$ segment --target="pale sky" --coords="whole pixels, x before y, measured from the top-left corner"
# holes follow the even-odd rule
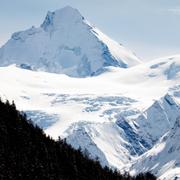
[[[52,11],[68,5],[78,9],[87,20],[99,28],[103,32],[126,47],[130,49],[137,54],[137,56],[145,60],[149,60],[157,57],[180,54],[180,0],[93,0],[89,1],[83,0],[0,0],[0,46],[4,44],[10,37],[13,32],[27,29],[33,25],[37,27],[42,23],[48,10]]]

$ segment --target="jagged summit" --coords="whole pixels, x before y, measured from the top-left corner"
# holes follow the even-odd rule
[[[60,14],[63,15],[73,15],[77,17],[80,16],[78,17],[82,17],[82,16],[78,9],[72,7],[68,5],[64,7],[56,10],[54,12],[60,15]]]
[[[59,9],[53,12],[48,11],[48,12],[44,21],[42,25],[40,26],[45,30],[47,30],[53,27],[56,28],[58,28],[59,25],[60,27],[62,23],[65,24],[63,23],[69,24],[66,22],[70,22],[76,24],[74,23],[83,22],[81,21],[85,19],[84,18],[77,9],[71,7],[71,6],[67,6],[61,9]]]
[[[4,66],[12,64],[17,64],[20,68],[22,64],[27,66],[35,70],[39,70],[56,73],[63,73],[75,77],[83,77],[96,75],[103,72],[105,67],[110,66],[125,68],[136,65],[140,63],[139,59],[130,51],[111,39],[96,28],[90,25],[79,12],[78,10],[68,6],[53,12],[48,12],[43,24],[38,28],[33,27],[25,31],[14,33],[11,38],[0,50],[0,65]]]
[[[62,13],[66,14],[67,12],[68,15],[73,14],[79,16],[81,16],[81,14],[78,10],[78,9],[72,7],[68,5],[64,7],[59,9],[55,10],[55,13],[64,14]]]

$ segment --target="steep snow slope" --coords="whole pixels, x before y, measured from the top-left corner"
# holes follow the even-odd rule
[[[71,144],[74,148],[78,148],[81,147],[84,151],[89,153],[89,157],[94,159],[98,158],[103,166],[108,166],[117,168],[118,167],[120,169],[125,166],[123,165],[130,162],[131,158],[130,151],[129,153],[129,149],[125,148],[131,145],[125,140],[124,133],[117,125],[112,122],[105,122],[101,123],[83,122],[78,122],[71,125],[65,132],[63,136],[67,139],[67,142]]]
[[[138,158],[132,166],[131,168],[132,170],[133,168],[132,173],[136,173],[140,171],[140,170],[144,172],[149,171],[151,171],[156,174],[161,178],[159,179],[179,179],[180,177],[180,154],[179,156],[180,148],[180,140],[179,142],[180,136],[180,114],[179,112],[179,116],[176,120],[172,129],[164,135],[156,145],[150,150]]]
[[[25,31],[14,33],[11,38],[0,50],[0,65],[4,66],[12,64],[16,64],[22,67],[27,67],[34,69],[57,73],[62,73],[76,77],[84,77],[98,74],[102,72],[106,66],[112,66],[125,68],[133,66],[142,62],[131,52],[105,35],[95,27],[91,26],[77,10],[67,6],[68,7],[48,13],[42,25],[38,28],[33,27]]]
[[[25,111],[32,120],[44,128],[46,133],[50,135],[55,139],[59,136],[66,137],[68,142],[76,148],[80,147],[84,150],[88,150],[89,156],[93,158],[98,157],[102,164],[123,169],[126,164],[130,164],[135,161],[138,156],[146,152],[158,141],[160,137],[170,129],[176,118],[179,114],[180,92],[180,73],[179,69],[180,63],[180,56],[159,59],[130,68],[125,69],[113,68],[106,68],[106,72],[98,76],[86,78],[72,78],[65,75],[42,72],[37,72],[19,68],[14,65],[0,68],[0,84],[0,97],[15,101],[19,110]],[[158,116],[153,115],[158,113]]]
[[[136,122],[141,130],[140,135],[143,131],[143,135],[147,133],[147,135],[146,139],[150,140],[152,145],[154,141],[155,142],[171,128],[173,127],[176,120],[180,115],[180,109],[178,101],[177,103],[173,96],[171,96],[168,94],[167,93],[164,97],[159,100],[157,100],[146,110],[136,119]]]

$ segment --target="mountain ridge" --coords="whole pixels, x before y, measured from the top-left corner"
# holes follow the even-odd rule
[[[158,148],[159,156],[154,156],[157,147],[166,147],[161,145],[166,143],[171,145],[171,140],[178,141],[173,144],[172,150],[179,143],[178,138],[172,138],[167,141],[167,135],[177,131],[178,130],[173,127],[180,113],[180,55],[164,57],[147,62],[141,63],[137,57],[132,53],[116,42],[112,40],[95,27],[91,26],[77,10],[67,6],[66,8],[52,12],[48,12],[45,20],[39,28],[32,27],[28,30],[13,34],[11,39],[4,47],[0,49],[0,65],[10,65],[6,67],[0,67],[0,85],[0,94],[3,99],[7,99],[15,101],[19,110],[26,112],[28,117],[45,130],[45,133],[56,139],[59,137],[66,138],[68,143],[72,145],[76,149],[80,148],[85,151],[91,159],[98,159],[103,166],[108,166],[112,168],[117,168],[121,171],[129,168],[132,173],[138,173],[142,170],[137,167],[143,162],[145,162],[146,169],[151,170],[162,179],[168,174],[164,171],[158,170],[164,167],[162,155],[168,157],[170,161],[175,161],[176,155],[170,150],[168,154],[163,148]],[[175,178],[178,173],[179,162],[172,164],[166,161],[167,165],[164,169],[170,172],[171,178]],[[151,161],[151,158],[156,160]]]

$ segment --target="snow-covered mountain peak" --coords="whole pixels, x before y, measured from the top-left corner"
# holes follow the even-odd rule
[[[65,7],[57,10],[53,12],[48,11],[48,12],[44,21],[41,27],[46,31],[52,28],[57,28],[63,24],[63,25],[74,24],[79,22],[83,22],[81,21],[85,19],[84,18],[77,9],[75,9],[69,6],[67,6]]]
[[[82,18],[82,15],[80,13],[77,9],[67,5],[68,6],[66,6],[63,8],[55,10],[55,14],[65,17],[66,16],[68,16],[68,19],[70,16],[71,19],[75,17],[76,18]],[[71,16],[74,15],[74,17]]]
[[[65,8],[48,13],[42,25],[38,28],[33,27],[27,30],[19,32],[13,34],[11,38],[0,50],[0,65],[4,66],[12,64],[17,64],[20,68],[22,63],[32,68],[33,69],[38,70],[56,73],[63,73],[75,77],[83,77],[96,75],[104,72],[105,67],[110,66],[126,68],[139,64],[140,60],[131,52],[118,43],[111,39],[96,28],[90,25],[79,12],[79,11],[68,6]]]

